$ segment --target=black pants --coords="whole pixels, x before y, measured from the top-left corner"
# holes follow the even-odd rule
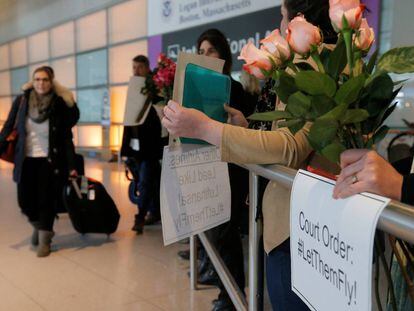
[[[247,208],[245,203],[248,193],[248,188],[249,184],[248,177],[248,171],[233,164],[229,164],[229,172],[231,191],[231,217],[230,221],[209,231],[208,236],[217,249],[220,255],[236,282],[240,289],[244,292],[245,280],[243,252],[240,228],[241,223],[242,209]],[[228,296],[223,284],[219,282],[220,293],[219,297],[223,298]]]
[[[55,215],[56,184],[56,179],[53,174],[51,166],[47,159],[48,158],[34,158],[26,157],[23,164],[22,174],[20,183],[18,183],[18,192],[20,199],[19,199],[22,211],[28,218],[30,222],[39,222],[39,230],[53,231],[53,226]]]

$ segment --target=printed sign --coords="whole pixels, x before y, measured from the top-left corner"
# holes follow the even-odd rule
[[[201,25],[245,14],[254,12],[281,5],[281,0],[191,0],[152,0],[148,2],[148,14],[151,18],[148,19],[148,32],[149,36],[160,34],[183,29]]]
[[[173,32],[162,35],[162,52],[176,62],[179,52],[197,53],[196,46],[196,41],[199,35],[208,29],[215,28],[222,30],[227,37],[233,58],[233,71],[241,70],[243,62],[237,59],[241,50],[249,41],[259,47],[260,41],[266,37],[272,30],[279,27],[282,16],[279,7],[273,7],[273,8],[251,13],[225,20],[196,27],[189,29]]]
[[[332,198],[334,183],[333,181],[300,169],[294,181],[291,197],[290,234],[292,267],[292,290],[313,310],[323,311],[340,310],[371,311],[371,292],[373,245],[374,234],[379,216],[390,200],[382,197],[363,193],[344,200],[336,200]]]
[[[221,161],[219,148],[214,146],[186,145],[175,147],[165,147],[163,157],[160,198],[164,244],[167,245],[190,236],[212,228],[230,220],[230,209],[231,196],[227,164]]]

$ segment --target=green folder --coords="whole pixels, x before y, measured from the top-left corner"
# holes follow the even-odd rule
[[[183,97],[183,106],[189,108],[193,108],[203,112],[211,118],[220,122],[226,122],[227,118],[227,114],[222,106],[226,103],[229,104],[230,98],[231,81],[229,76],[217,72],[191,63],[186,66],[185,75]],[[204,141],[195,139],[184,138],[180,138],[182,143],[191,144],[208,144]]]

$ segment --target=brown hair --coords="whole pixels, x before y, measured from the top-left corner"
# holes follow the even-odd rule
[[[45,72],[48,76],[51,82],[54,80],[54,71],[52,67],[48,66],[43,66],[36,68],[33,73],[33,78],[35,74],[39,72]]]

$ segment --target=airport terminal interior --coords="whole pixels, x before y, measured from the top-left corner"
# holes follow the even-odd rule
[[[163,220],[170,218],[165,188],[176,189],[159,181],[169,163],[162,160],[162,147],[173,143],[162,123],[164,104],[173,97],[172,83],[154,95],[159,101],[150,105],[142,91],[163,84],[166,80],[154,80],[149,87],[146,78],[152,70],[163,79],[174,79],[174,72],[161,77],[162,67],[175,68],[180,53],[203,54],[203,44],[196,39],[208,29],[218,29],[224,36],[232,66],[227,75],[232,86],[236,83],[246,95],[251,82],[257,90],[241,98],[251,98],[252,108],[245,116],[250,115],[268,97],[259,95],[269,85],[262,80],[252,83],[246,76],[244,61],[237,58],[249,42],[257,47],[283,21],[283,8],[308,1],[274,0],[0,0],[0,131],[0,153],[5,153],[6,139],[4,132],[23,129],[27,140],[19,145],[19,139],[11,161],[0,160],[0,311],[59,311],[63,310],[98,311],[270,310],[279,310],[271,293],[273,281],[259,276],[263,286],[257,295],[248,289],[252,279],[257,282],[257,270],[251,267],[249,252],[252,246],[252,219],[254,212],[249,213],[249,185],[248,172],[240,173],[241,167],[229,166],[231,184],[233,179],[243,184],[240,201],[231,193],[231,200],[240,202],[239,213],[231,207],[233,218],[221,232],[210,236],[224,259],[218,259],[228,263],[227,274],[239,269],[233,281],[223,280],[223,270],[214,268],[216,260],[210,257],[208,247],[196,247],[195,269],[200,270],[197,289],[190,283],[189,232],[169,238],[174,223]],[[360,0],[366,7],[364,15],[375,33],[369,57],[377,50],[382,54],[391,48],[414,45],[414,0]],[[397,104],[394,111],[383,123],[391,130],[375,147],[380,156],[392,162],[414,155],[414,76],[413,72],[400,75],[390,74],[394,81],[404,81],[404,87],[395,94]],[[78,192],[91,201],[98,200],[103,191],[106,199],[102,204],[113,210],[119,220],[109,235],[93,229],[84,234],[76,227],[75,212],[69,212]],[[56,196],[52,218],[43,222],[42,211],[37,219],[29,208],[50,204],[52,196]],[[48,110],[50,98],[42,93],[47,83],[55,83],[53,89],[58,95],[62,109]],[[140,127],[153,117],[158,127],[138,131],[144,138],[132,138],[129,128]],[[281,310],[309,310],[310,302],[288,302]],[[151,149],[151,161],[141,155],[131,164],[127,161],[145,148]],[[220,244],[230,226],[237,236],[233,242]],[[214,179],[222,173],[217,170],[197,175],[199,179]],[[414,303],[406,298],[397,310],[413,310]],[[206,47],[213,57],[223,52],[213,44]],[[149,207],[145,215],[139,212],[139,204],[144,200]],[[227,288],[245,284],[244,288],[229,294]],[[386,290],[380,299],[391,310]],[[140,110],[135,109],[133,96],[141,98]],[[217,226],[218,222],[197,230],[197,234]],[[181,207],[201,198],[188,197]],[[27,117],[23,119],[22,103],[27,103]],[[76,108],[79,114],[69,126],[73,112]],[[65,169],[64,181],[55,179]],[[138,64],[146,66],[144,75],[139,71]],[[47,122],[39,121],[45,110]],[[314,0],[327,5],[335,1]],[[153,131],[159,131],[158,137],[150,138]],[[215,196],[203,190],[197,194]],[[381,310],[374,301],[372,310]],[[350,5],[355,1],[337,0]],[[177,185],[187,184],[180,179],[176,181]],[[38,240],[33,242],[34,230]],[[409,270],[411,281],[414,270]],[[266,257],[262,246],[260,254]]]

